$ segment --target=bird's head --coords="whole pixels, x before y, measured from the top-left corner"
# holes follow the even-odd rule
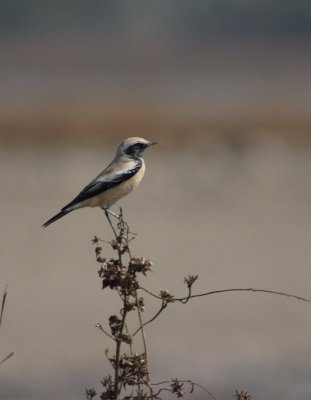
[[[151,146],[160,143],[158,142],[151,142],[145,139],[137,137],[133,137],[125,139],[118,147],[117,154],[118,155],[124,155],[124,154],[134,158],[141,157],[145,149]]]

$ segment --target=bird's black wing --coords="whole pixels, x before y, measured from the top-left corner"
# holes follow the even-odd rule
[[[116,186],[129,179],[135,175],[140,169],[142,165],[142,160],[138,160],[130,169],[126,169],[122,170],[115,174],[108,176],[105,175],[105,171],[88,184],[87,186],[83,188],[76,198],[75,198],[68,204],[62,208],[62,212],[81,202],[99,194]]]

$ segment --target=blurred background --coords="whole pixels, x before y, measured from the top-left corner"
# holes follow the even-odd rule
[[[93,326],[98,322],[107,323],[107,317],[119,308],[117,296],[113,302],[108,291],[101,291],[91,240],[95,234],[108,240],[111,235],[101,210],[89,209],[73,213],[45,230],[40,226],[64,205],[112,159],[117,143],[131,135],[163,142],[146,153],[147,170],[145,179],[135,193],[120,201],[132,230],[139,234],[133,245],[133,253],[151,258],[154,262],[154,272],[144,285],[153,290],[168,289],[180,295],[184,292],[183,277],[189,273],[198,274],[197,292],[237,287],[254,287],[287,292],[311,298],[310,232],[311,226],[311,113],[311,5],[309,1],[224,0],[92,1],[70,0],[64,1],[2,0],[0,4],[0,127],[1,221],[0,246],[1,262],[0,289],[8,285],[8,298],[0,338],[0,359],[13,350],[16,356],[0,366],[0,399],[82,399],[85,387],[100,389],[99,380],[111,372],[105,356],[105,348],[114,346]],[[268,295],[236,293],[196,299],[186,306],[173,305],[147,331],[154,380],[171,378],[191,379],[204,385],[219,399],[231,399],[235,389],[245,389],[256,399],[305,400],[311,397],[311,307],[306,303]],[[158,307],[148,299],[145,319]],[[205,394],[196,392],[193,397],[202,398]]]

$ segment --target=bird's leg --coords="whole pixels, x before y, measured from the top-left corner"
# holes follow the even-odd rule
[[[111,211],[107,208],[102,207],[102,208],[104,211],[107,219],[111,227],[111,229],[112,229],[116,239],[118,239],[118,236],[116,231],[113,225],[110,217]],[[116,216],[117,217],[116,215],[112,213],[112,215]]]
[[[113,212],[107,207],[102,207],[102,208],[107,216],[108,213],[109,214],[118,219],[120,219],[118,215]]]

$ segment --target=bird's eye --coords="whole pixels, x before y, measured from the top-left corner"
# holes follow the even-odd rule
[[[143,143],[137,143],[133,145],[129,147],[129,148],[125,150],[125,153],[130,155],[134,155],[134,156],[141,152],[145,147]]]

